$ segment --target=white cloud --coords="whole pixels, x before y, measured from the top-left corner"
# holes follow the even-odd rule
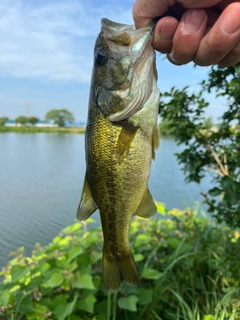
[[[33,78],[75,80],[83,82],[89,81],[91,75],[92,63],[92,53],[95,39],[100,29],[100,21],[103,16],[119,22],[132,23],[131,6],[124,8],[116,0],[116,5],[112,2],[99,6],[96,3],[89,6],[91,2],[82,0],[54,1],[39,2],[34,0],[29,1],[23,0],[0,0],[0,46],[1,50],[0,59],[0,77]]]

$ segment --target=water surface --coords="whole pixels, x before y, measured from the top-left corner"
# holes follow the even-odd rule
[[[75,221],[76,211],[80,198],[85,171],[84,144],[84,135],[58,134],[26,134],[6,133],[0,135],[0,267],[7,263],[9,252],[16,250],[19,246],[24,246],[27,254],[31,253],[34,243],[39,242],[43,245],[48,244],[51,240],[61,229]],[[153,162],[151,176],[149,182],[149,187],[154,198],[165,203],[168,208],[177,207],[182,208],[186,205],[190,205],[201,198],[199,194],[209,189],[211,179],[205,178],[201,184],[185,184],[183,172],[181,171],[174,155],[180,149],[172,138],[162,138],[160,147],[157,153],[157,160]],[[99,217],[97,212],[94,217],[99,223]]]

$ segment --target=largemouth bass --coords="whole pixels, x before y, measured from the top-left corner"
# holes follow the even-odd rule
[[[157,84],[157,74],[155,64],[155,53],[151,44],[154,30],[154,24],[145,27],[137,30],[132,26],[113,22],[107,19],[102,19],[101,31],[97,38],[94,50],[94,64],[91,85],[88,116],[85,139],[86,159],[86,172],[82,195],[77,214],[78,220],[85,220],[97,209],[99,208],[104,238],[103,253],[103,280],[107,288],[114,291],[119,290],[123,282],[135,285],[139,285],[139,277],[129,243],[129,232],[131,220],[134,215],[148,218],[155,214],[157,210],[152,197],[148,189],[148,183],[151,163],[158,145],[157,119],[159,102],[159,90]]]

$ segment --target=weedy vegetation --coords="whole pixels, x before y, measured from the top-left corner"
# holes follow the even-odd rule
[[[77,320],[81,319],[104,320],[141,320],[181,320],[240,320],[240,232],[225,225],[212,222],[198,212],[198,209],[172,210],[168,212],[162,204],[158,203],[158,219],[145,220],[137,217],[132,223],[130,239],[138,269],[141,275],[141,287],[136,287],[124,285],[118,293],[108,292],[103,285],[101,261],[102,251],[102,232],[100,228],[96,229],[89,228],[92,219],[85,223],[76,223],[67,227],[45,247],[37,243],[31,257],[25,257],[23,247],[14,253],[11,261],[0,273],[1,278],[0,289],[0,319],[29,320],[55,319],[60,320]]]

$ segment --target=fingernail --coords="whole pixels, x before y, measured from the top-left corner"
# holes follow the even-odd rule
[[[225,18],[222,23],[222,30],[225,34],[229,35],[234,33],[240,30],[240,26],[239,11],[234,12],[236,13],[232,13],[232,15],[226,15]]]
[[[170,41],[172,40],[176,29],[176,25],[170,24],[172,23],[165,22],[162,26],[160,32],[160,39],[165,42]]]
[[[199,9],[199,10],[194,9],[190,9],[185,13],[184,22],[184,27],[186,31],[190,33],[194,33],[198,31],[201,27],[206,18],[206,15],[204,11]]]
[[[182,64],[178,63],[173,57],[171,52],[170,54],[167,54],[167,57],[169,61],[175,65],[179,66]]]

